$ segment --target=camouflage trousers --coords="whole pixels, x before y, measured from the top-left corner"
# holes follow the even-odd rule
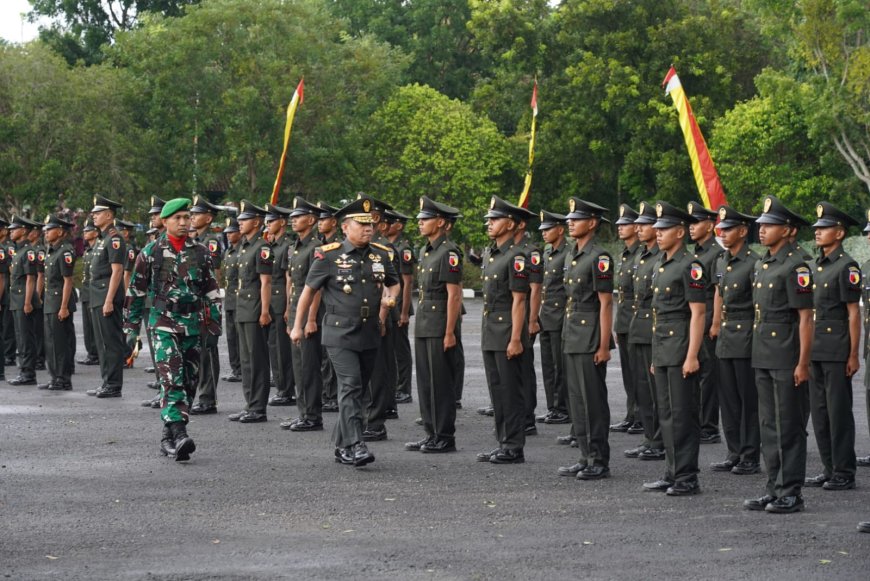
[[[160,389],[161,419],[166,423],[181,421],[187,423],[190,408],[198,386],[201,345],[201,337],[197,335],[183,335],[172,333],[156,328],[152,333],[155,367]]]

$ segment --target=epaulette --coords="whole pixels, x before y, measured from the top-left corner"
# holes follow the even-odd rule
[[[371,242],[370,245],[382,250],[385,252],[392,252],[392,249],[385,245],[379,243],[373,242]]]
[[[320,251],[326,252],[337,249],[343,245],[339,242],[334,242],[320,247]]]

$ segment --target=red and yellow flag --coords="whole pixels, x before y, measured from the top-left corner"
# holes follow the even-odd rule
[[[534,159],[534,149],[536,134],[536,118],[538,113],[537,100],[537,81],[535,80],[533,88],[533,92],[531,102],[532,114],[531,135],[529,147],[529,156],[527,172],[525,177],[523,190],[520,196],[518,205],[523,208],[528,208],[532,178],[532,167]]]
[[[720,206],[728,203],[717,172],[703,136],[695,118],[684,90],[673,66],[668,72],[662,84],[666,91],[670,95],[679,114],[679,121],[691,161],[692,169],[701,199],[707,209],[716,210]]]
[[[277,204],[281,185],[290,138],[292,125],[295,115],[297,107],[302,104],[304,97],[304,77],[299,83],[287,108],[286,121],[284,136],[283,149],[280,160],[278,171],[271,196],[270,201],[271,204]]]

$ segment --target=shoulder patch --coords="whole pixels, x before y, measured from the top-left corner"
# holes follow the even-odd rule
[[[218,244],[217,240],[209,240],[208,243],[208,250],[213,254],[218,252],[219,248],[219,244]]]
[[[403,250],[402,256],[402,260],[406,263],[412,262],[413,258],[413,253],[411,249],[407,248]]]
[[[36,259],[36,253],[32,250],[28,250],[27,253],[26,257],[29,262],[34,262]]]
[[[460,262],[460,258],[458,253],[451,250],[448,254],[448,262],[451,267],[455,267],[459,266]]]
[[[803,288],[808,288],[811,282],[811,277],[809,268],[805,266],[800,266],[795,269],[798,287]]]
[[[525,258],[521,256],[514,257],[513,267],[515,272],[519,273],[524,271],[525,267]]]
[[[703,278],[703,266],[697,262],[693,262],[691,266],[690,275],[693,280],[698,281]]]
[[[120,249],[121,244],[121,240],[118,238],[112,238],[111,240],[111,244],[112,248],[116,250]]]
[[[848,275],[849,283],[854,286],[859,286],[861,281],[861,273],[860,269],[856,266],[850,266],[848,269]]]
[[[609,256],[605,255],[599,255],[597,263],[597,268],[600,273],[605,273],[609,271],[611,266],[611,260]]]
[[[64,260],[65,263],[69,265],[73,264],[73,256],[71,252],[66,251],[63,256]]]
[[[5,253],[3,249],[1,247],[0,250],[0,260],[4,260],[5,258]]]
[[[128,251],[128,256],[131,260],[135,259],[136,253],[135,255],[135,250],[132,248],[131,247]]]
[[[267,246],[264,245],[261,249],[260,254],[260,258],[263,260],[268,260],[271,256],[271,249]]]

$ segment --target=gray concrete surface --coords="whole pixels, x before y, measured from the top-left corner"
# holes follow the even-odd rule
[[[493,448],[492,421],[473,411],[488,401],[479,348],[480,301],[470,301],[464,339],[468,358],[466,392],[457,427],[458,453],[435,457],[404,451],[402,443],[420,438],[416,403],[399,406],[400,419],[388,422],[389,440],[370,444],[378,460],[363,470],[334,464],[329,434],[336,414],[326,414],[327,431],[299,434],[279,430],[278,423],[294,409],[272,407],[266,424],[238,425],[224,416],[242,408],[241,384],[219,383],[219,415],[194,418],[188,429],[199,447],[190,463],[175,463],[157,455],[160,426],[156,411],[138,406],[155,392],[145,387],[147,351],[126,374],[123,399],[95,400],[83,392],[99,383],[97,368],[78,366],[73,392],[55,393],[0,383],[0,573],[8,579],[557,579],[870,579],[870,535],[855,532],[856,522],[870,519],[870,469],[859,468],[857,490],[842,492],[805,490],[806,512],[791,516],[742,511],[742,499],[762,495],[765,475],[739,476],[711,472],[706,466],[724,458],[724,444],[701,446],[703,495],[682,499],[641,491],[641,482],[661,476],[663,464],[625,459],[620,452],[639,443],[639,436],[612,434],[612,478],[586,483],[555,475],[556,467],[576,461],[576,450],[554,444],[554,437],[567,432],[567,426],[539,426],[540,435],[529,438],[524,466],[498,466],[474,462],[476,452]],[[854,390],[858,454],[870,454],[862,371]],[[607,371],[613,417],[620,418],[625,406],[616,351]],[[808,474],[821,469],[815,443],[810,435]]]

